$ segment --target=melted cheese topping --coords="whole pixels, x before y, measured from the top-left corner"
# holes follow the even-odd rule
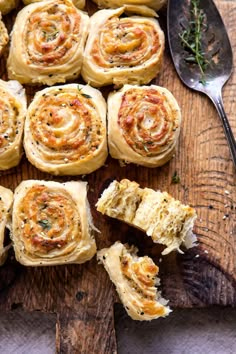
[[[8,189],[1,186],[0,187],[0,264],[1,266],[4,262],[7,256],[7,252],[10,246],[4,246],[4,242],[5,230],[6,228],[10,229],[11,228],[10,221],[11,213],[11,209],[13,201],[13,195],[12,191]]]
[[[167,316],[169,314],[170,310],[165,299],[161,298],[161,294],[157,291],[157,285],[159,285],[159,280],[157,276],[159,269],[148,256],[138,257],[136,254],[138,250],[134,247],[129,247],[119,242],[117,242],[109,248],[106,248],[98,251],[97,256],[98,260],[103,264],[115,286],[121,300],[128,314],[132,319],[141,321],[154,319]]]
[[[38,2],[30,5],[22,9],[18,14],[13,29],[11,46],[8,61],[8,73],[10,78],[16,78],[22,83],[41,83],[51,85],[57,82],[64,82],[69,79],[79,77],[82,62],[83,48],[87,36],[88,16],[77,9],[70,0],[60,0],[58,1],[51,0],[44,2]]]
[[[83,263],[92,257],[96,251],[95,242],[90,234],[89,217],[91,216],[87,210],[86,187],[86,183],[80,182],[69,182],[62,184],[55,182],[31,181],[25,181],[20,184],[15,193],[13,212],[13,240],[17,259],[23,264],[28,265],[43,265],[67,263]]]
[[[110,94],[108,100],[108,116],[109,146],[112,157],[150,167],[155,167],[160,166],[167,162],[173,155],[179,134],[180,128],[181,116],[179,107],[174,97],[167,89],[153,85],[140,87],[136,86],[125,85],[120,91]]]
[[[22,153],[22,137],[26,112],[26,99],[25,92],[23,88],[18,82],[14,81],[5,82],[0,79],[0,170],[5,170],[15,166],[19,163]]]
[[[157,21],[153,18],[134,16],[123,18],[119,16],[125,11],[125,7],[114,10],[103,10],[99,11],[92,16],[90,22],[90,32],[86,46],[82,71],[82,75],[87,82],[94,86],[101,86],[113,83],[117,85],[121,85],[125,83],[147,83],[154,78],[160,69],[161,65],[164,47],[164,36]]]
[[[152,238],[153,242],[165,245],[166,249],[161,253],[164,255],[176,250],[183,254],[179,246],[183,245],[187,248],[195,247],[196,238],[192,231],[195,219],[197,218],[195,210],[189,206],[183,205],[180,201],[176,200],[166,192],[155,191],[147,188],[142,189],[136,182],[131,182],[126,179],[119,182],[114,180],[110,185],[103,193],[96,205],[98,211],[109,216],[123,221],[146,232]]]
[[[25,137],[24,142],[26,154],[31,163],[40,169],[44,171],[56,174],[82,174],[89,173],[100,167],[104,162],[107,156],[106,137],[106,105],[102,96],[99,91],[90,87],[81,85],[72,84],[63,86],[57,86],[38,92],[36,96],[29,107],[25,127]]]

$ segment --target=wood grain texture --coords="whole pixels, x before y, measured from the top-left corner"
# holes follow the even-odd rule
[[[167,48],[163,69],[154,83],[167,87],[175,95],[182,109],[183,121],[179,144],[175,157],[166,165],[158,169],[150,169],[133,165],[121,168],[118,162],[109,157],[105,166],[83,179],[89,182],[89,199],[95,224],[102,232],[96,236],[98,249],[110,245],[117,240],[133,243],[139,247],[141,254],[149,254],[160,266],[163,295],[170,300],[171,307],[209,306],[214,304],[236,306],[236,175],[221,124],[214,107],[207,98],[184,87],[177,78]],[[6,264],[0,268],[0,309],[6,311],[22,306],[27,311],[37,310],[57,313],[57,353],[105,354],[116,353],[116,347],[113,312],[113,305],[117,298],[115,291],[105,271],[94,259],[83,265],[73,265],[42,268],[26,268],[16,262],[12,250]],[[196,208],[198,215],[195,230],[199,240],[199,246],[182,255],[172,254],[161,258],[162,247],[155,244],[141,232],[110,218],[101,216],[96,210],[94,206],[101,192],[114,179],[128,178],[139,182],[142,187],[146,186],[166,190],[176,198]],[[57,178],[41,172],[29,164],[24,156],[19,166],[0,175],[0,184],[13,190],[24,179],[41,179],[63,181],[70,180],[70,177]],[[223,96],[226,111],[236,136],[236,75],[235,72],[225,87]],[[236,1],[216,1],[226,25],[235,52],[236,40],[234,33],[236,18]],[[171,177],[176,170],[182,181],[178,185],[171,184]],[[29,102],[38,88],[27,87]],[[6,79],[4,58],[0,66],[0,75]],[[14,13],[5,18],[10,31]],[[161,25],[165,28],[165,11],[160,16]],[[95,5],[88,4],[89,14],[96,10]],[[110,90],[106,88],[105,94]],[[225,214],[229,215],[223,220]]]

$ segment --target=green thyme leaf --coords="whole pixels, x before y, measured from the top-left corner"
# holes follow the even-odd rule
[[[89,99],[92,98],[90,95],[83,93],[81,93],[82,96]]]
[[[41,219],[43,220],[39,220],[38,223],[43,229],[48,229],[48,231],[51,227],[51,222],[50,224],[49,220],[45,219]]]
[[[175,171],[172,177],[172,181],[170,181],[174,184],[176,184],[180,183],[180,178],[178,174],[177,175],[177,171]]]

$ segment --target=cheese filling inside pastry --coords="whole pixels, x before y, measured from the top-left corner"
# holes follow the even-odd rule
[[[195,210],[189,206],[181,204],[181,202],[173,198],[166,192],[155,191],[148,188],[141,189],[137,183],[125,179],[120,182],[114,180],[107,189],[105,189],[96,206],[98,211],[111,217],[116,218],[142,230],[152,238],[153,242],[165,245],[167,248],[161,253],[164,255],[176,250],[183,254],[179,246],[183,245],[187,248],[195,247],[196,237],[192,232],[194,222],[197,216]]]
[[[21,183],[15,191],[13,209],[13,226],[12,237],[17,260],[24,265],[35,266],[54,265],[68,263],[83,263],[92,258],[96,252],[96,246],[95,241],[91,234],[92,222],[89,206],[87,199],[87,182],[70,182],[62,183],[47,181],[28,180]]]
[[[6,82],[0,79],[0,113],[1,117],[0,132],[0,170],[5,170],[13,167],[17,165],[20,161],[22,154],[22,137],[26,112],[26,98],[25,91],[21,85],[16,81],[10,81]]]
[[[162,165],[168,161],[173,155],[178,138],[180,129],[181,117],[180,109],[174,97],[167,89],[157,86],[137,86],[125,85],[121,90],[110,94],[108,98],[108,137],[109,149],[111,157],[149,167],[157,167]]]
[[[72,0],[73,3],[77,8],[82,9],[85,7],[85,0]],[[23,3],[26,5],[36,2],[43,1],[50,1],[48,0],[23,0]]]
[[[90,30],[88,39],[86,44],[82,69],[81,73],[85,81],[96,87],[112,84],[120,86],[126,83],[135,84],[142,84],[149,83],[157,74],[160,70],[162,62],[164,47],[164,35],[156,19],[148,17],[135,16],[125,17],[119,17],[126,11],[126,7],[122,7],[114,10],[102,10],[95,13],[90,20]]]
[[[9,248],[9,245],[5,247],[4,244],[5,229],[8,228],[10,231],[11,227],[10,225],[11,223],[11,219],[10,221],[11,215],[11,211],[13,200],[13,195],[12,191],[8,189],[1,186],[0,187],[0,264],[1,266],[4,262],[7,256],[7,252]]]
[[[8,13],[15,8],[16,8],[19,2],[19,0],[0,0],[0,12],[4,15]]]
[[[106,104],[100,92],[92,87],[74,84],[51,87],[38,92],[29,107],[25,125],[24,146],[27,157],[31,163],[41,170],[54,174],[65,175],[69,175],[87,174],[97,169],[103,165],[107,156],[106,127]]]
[[[121,301],[123,304],[128,314],[132,319],[142,321],[147,320],[151,320],[167,316],[171,311],[167,305],[168,301],[161,297],[161,293],[157,290],[157,286],[161,283],[157,276],[159,269],[148,256],[140,257],[137,256],[138,249],[133,246],[124,245],[119,242],[117,242],[110,247],[100,250],[97,254],[97,258],[104,266],[116,288]]]
[[[77,9],[70,0],[50,0],[33,3],[23,8],[18,14],[13,28],[11,44],[9,56],[7,64],[9,77],[17,80],[22,83],[41,84],[52,85],[58,82],[64,82],[70,79],[74,79],[78,77],[81,69],[84,45],[87,36],[89,19],[87,14]]]

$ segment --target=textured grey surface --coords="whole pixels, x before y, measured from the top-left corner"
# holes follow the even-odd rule
[[[116,330],[118,345],[118,354],[236,354],[236,309],[226,308],[190,309],[177,309],[165,319],[156,320],[149,323],[132,321],[126,314],[121,305],[116,305],[115,309],[116,325]],[[20,310],[9,313],[0,313],[0,354],[50,354],[55,353],[55,334],[56,316],[52,314],[46,314],[38,312],[27,313]]]

